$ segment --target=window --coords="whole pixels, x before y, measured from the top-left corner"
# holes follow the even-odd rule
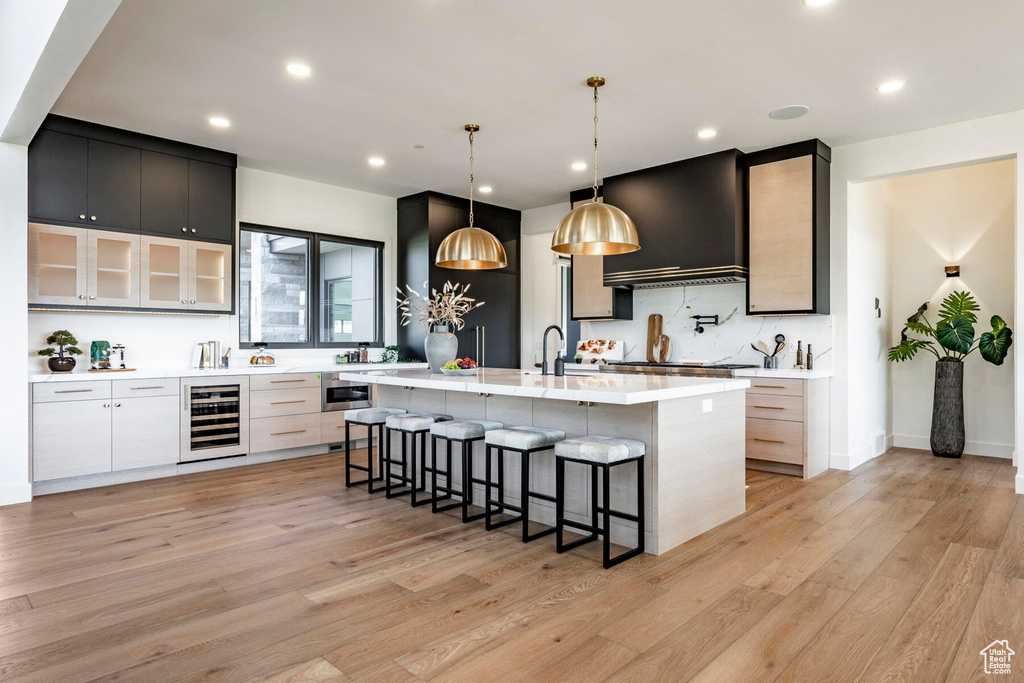
[[[383,346],[383,243],[243,224],[240,234],[239,320],[241,345],[251,346],[254,342],[265,342],[274,347],[354,347],[361,343]]]

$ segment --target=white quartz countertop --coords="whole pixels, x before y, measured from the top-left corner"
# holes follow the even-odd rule
[[[400,367],[406,369],[427,368],[427,363],[386,363],[344,364],[326,363],[314,364],[282,364],[266,366],[254,366],[246,364],[224,369],[175,368],[171,369],[142,369],[120,372],[88,372],[86,368],[69,373],[51,373],[29,374],[28,383],[73,381],[156,379],[168,378],[229,376],[286,373],[304,373],[347,372],[371,370],[388,370]],[[89,365],[87,360],[83,365]]]
[[[752,369],[738,369],[733,372],[736,377],[750,377],[784,379],[800,379],[805,380],[832,377],[834,373],[831,369],[813,370],[791,369],[765,369],[756,368]]]
[[[473,376],[450,376],[430,373],[428,369],[412,370],[375,370],[363,372],[354,371],[340,374],[339,378],[382,385],[409,387],[563,400],[579,400],[598,403],[626,405],[712,394],[750,388],[749,380],[741,379],[707,378],[617,374],[581,374],[558,377],[517,370],[482,368]]]

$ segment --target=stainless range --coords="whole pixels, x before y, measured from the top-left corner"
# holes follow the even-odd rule
[[[757,368],[757,365],[747,364],[715,364],[701,365],[677,363],[656,363],[636,361],[624,361],[605,364],[600,366],[601,372],[606,372],[622,374],[646,374],[680,376],[728,378],[734,377],[736,370]]]

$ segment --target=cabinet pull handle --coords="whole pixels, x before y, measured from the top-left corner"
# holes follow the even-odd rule
[[[784,407],[776,406],[767,406],[755,405],[754,408],[761,409],[778,410],[782,410],[786,409]]]
[[[588,407],[592,407],[596,404],[593,402],[588,402]]]
[[[105,403],[104,405],[103,403],[103,407],[105,408],[110,407],[110,405],[109,403]]]
[[[271,384],[276,383],[287,383],[304,382],[307,380],[301,379],[288,379],[286,380],[271,380],[270,382]]]
[[[272,436],[293,434],[306,432],[307,430],[304,429],[300,430],[294,430],[278,432],[271,433]]]
[[[193,228],[191,229],[191,233],[196,233],[197,231],[197,229]]]
[[[80,214],[80,219],[84,220],[86,217],[86,215],[84,214]]]
[[[784,444],[785,442],[781,440],[756,438],[753,438],[754,441],[768,443]]]
[[[115,407],[121,407],[121,403],[114,403]]]
[[[188,232],[188,228],[187,227],[183,227],[181,228],[182,232]]]
[[[757,388],[781,389],[783,389],[786,387],[779,385],[763,385],[755,384],[754,387]]]
[[[303,403],[307,400],[289,400],[287,401],[283,401],[271,402],[270,405],[292,404],[297,403]]]
[[[94,215],[90,217],[92,221],[96,221],[97,219],[98,218]]]
[[[83,301],[86,297],[86,295],[82,294],[81,293],[78,297],[79,299],[83,299]]]
[[[131,390],[152,390],[165,388],[162,385],[160,386],[149,386],[131,387]]]
[[[94,389],[76,389],[74,390],[60,390],[54,392],[57,394],[80,393],[92,392]]]
[[[584,402],[582,401],[577,401],[577,406],[584,406]]]
[[[91,300],[95,300],[96,298],[96,296],[94,295],[90,295],[88,298]]]

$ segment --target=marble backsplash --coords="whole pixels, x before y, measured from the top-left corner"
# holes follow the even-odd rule
[[[775,334],[785,334],[788,346],[780,355],[779,368],[791,368],[795,362],[797,340],[802,341],[805,353],[809,342],[813,348],[816,369],[832,369],[833,334],[833,316],[745,316],[745,283],[726,284],[639,290],[633,292],[634,317],[632,321],[585,322],[581,324],[581,339],[620,339],[624,341],[626,360],[645,360],[648,315],[658,313],[663,316],[663,333],[670,338],[672,345],[671,360],[699,359],[714,363],[761,364],[763,356],[750,347],[760,338],[773,350]],[[720,315],[720,326],[705,325],[702,335],[695,332],[695,322],[690,315]]]

